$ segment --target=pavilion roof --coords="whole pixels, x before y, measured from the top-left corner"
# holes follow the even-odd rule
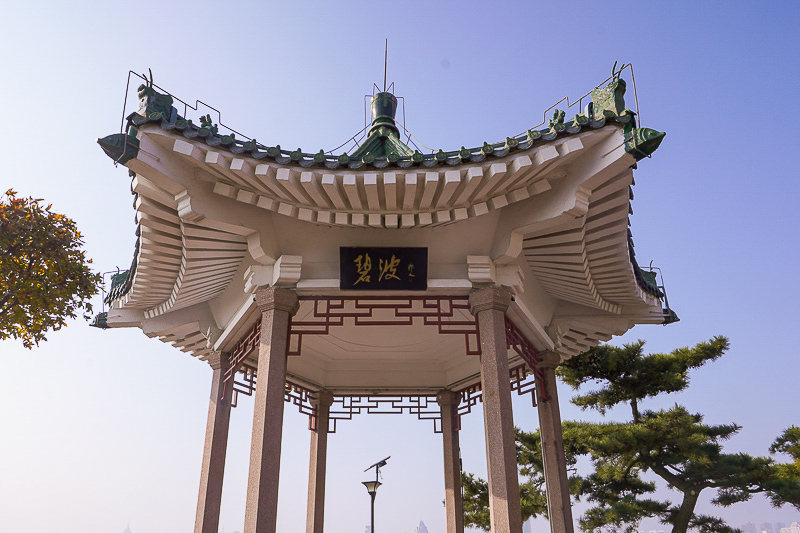
[[[625,81],[615,77],[609,85],[591,91],[592,101],[585,109],[567,121],[565,111],[555,110],[545,128],[529,130],[496,143],[485,143],[478,147],[424,154],[405,145],[393,123],[374,121],[365,142],[350,154],[332,155],[321,150],[316,153],[283,150],[280,146],[265,146],[253,139],[237,139],[234,134],[221,134],[208,116],[202,117],[199,125],[184,117],[178,116],[171,95],[158,93],[149,85],[139,86],[140,107],[138,111],[128,116],[128,132],[108,136],[98,141],[105,153],[117,162],[125,164],[139,155],[139,132],[160,132],[155,137],[179,135],[195,144],[204,144],[216,152],[227,152],[241,158],[251,158],[263,163],[288,167],[284,172],[312,172],[323,173],[327,170],[352,171],[349,173],[416,172],[451,173],[465,167],[495,165],[494,159],[500,167],[508,156],[525,159],[524,151],[555,150],[551,144],[576,143],[603,132],[590,133],[612,125],[624,133],[624,149],[636,162],[648,156],[658,148],[665,134],[646,128],[637,128],[635,113],[624,106]],[[172,285],[147,296],[147,302],[133,289],[142,237],[137,230],[137,244],[131,269],[113,276],[112,285],[106,299],[109,304],[116,301],[124,302],[133,297],[140,305],[153,306],[153,314],[194,303],[200,296],[192,294],[191,298],[172,295]],[[655,279],[655,274],[641,269],[635,259],[632,237],[628,231],[626,240],[635,281],[632,285],[651,298],[660,299],[664,296]],[[227,235],[219,240],[230,239],[239,255],[244,255],[247,246],[242,237]],[[205,344],[199,341],[192,351],[203,351]],[[219,293],[223,288],[221,284],[218,291],[201,296],[207,299]],[[214,193],[221,195],[224,191],[215,187]],[[665,316],[666,323],[678,318]],[[618,244],[624,247],[624,234]],[[227,281],[234,274],[226,271]],[[206,233],[220,230],[204,229]],[[189,235],[189,241],[199,235]],[[579,138],[566,140],[573,135]]]
[[[201,117],[201,125],[178,115],[171,96],[156,92],[151,86],[143,85],[139,87],[140,106],[138,111],[128,116],[129,134],[114,134],[98,140],[104,151],[114,160],[123,164],[138,154],[138,144],[133,139],[130,129],[149,124],[160,126],[164,130],[179,134],[188,139],[205,142],[208,146],[234,154],[279,164],[322,169],[406,169],[414,167],[421,169],[474,163],[506,157],[513,152],[526,150],[586,131],[599,129],[609,124],[623,125],[626,133],[626,150],[639,160],[650,155],[658,148],[665,134],[648,128],[636,128],[635,112],[625,107],[623,96],[626,86],[624,79],[615,78],[608,86],[591,91],[592,101],[585,110],[566,120],[566,112],[556,109],[544,129],[531,129],[496,143],[484,142],[482,146],[446,151],[441,149],[433,153],[424,154],[416,150],[412,151],[400,139],[395,129],[374,123],[366,142],[350,154],[335,155],[320,149],[316,154],[298,149],[293,151],[283,149],[280,145],[266,146],[253,139],[237,139],[234,133],[221,134],[209,116]]]

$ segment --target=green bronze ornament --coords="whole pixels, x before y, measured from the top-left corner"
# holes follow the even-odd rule
[[[218,134],[218,126],[212,122],[210,115],[200,116],[201,127],[209,129],[213,134]]]
[[[565,115],[565,111],[555,109],[552,118],[548,123],[548,127],[552,132],[556,133],[564,131],[565,127],[564,122]]]
[[[657,150],[666,134],[649,128],[636,128],[625,134],[625,150],[629,153],[634,156],[637,161],[649,156]]]
[[[405,157],[413,155],[411,149],[401,141],[398,127],[395,122],[395,116],[397,108],[397,98],[389,92],[379,92],[373,96],[371,101],[372,117],[372,125],[368,131],[367,140],[352,153],[352,158],[369,164],[377,158],[381,159],[393,157]],[[366,155],[371,155],[373,159],[368,162],[365,158]]]
[[[174,122],[177,117],[177,111],[173,106],[173,98],[169,95],[160,94],[150,86],[142,84],[138,87],[139,106],[137,113],[148,118],[162,118],[169,122]],[[160,112],[160,117],[154,114]]]
[[[593,105],[593,117],[598,120],[607,115],[606,110],[613,114],[609,116],[617,116],[622,115],[625,108],[624,95],[626,91],[626,82],[620,78],[616,78],[610,83],[606,87],[594,89],[591,93]]]
[[[90,324],[91,327],[95,327],[101,329],[110,329],[107,323],[107,312],[101,312],[94,317]]]
[[[109,157],[117,163],[124,164],[137,157],[139,149],[139,141],[136,136],[136,127],[130,126],[127,134],[120,133],[109,135],[96,141]]]

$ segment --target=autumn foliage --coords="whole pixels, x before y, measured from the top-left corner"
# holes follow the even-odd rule
[[[88,299],[98,292],[102,276],[91,272],[82,244],[81,236],[72,220],[65,216],[51,211],[51,206],[43,207],[40,200],[16,197],[15,191],[10,190],[0,197],[0,340],[10,338],[20,339],[25,347],[30,348],[42,341],[49,330],[57,330],[66,324],[66,318],[73,318],[81,311],[86,318],[93,309]]]

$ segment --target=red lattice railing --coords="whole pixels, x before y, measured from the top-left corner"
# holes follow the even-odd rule
[[[346,321],[351,322],[353,326],[411,326],[418,324],[437,327],[438,334],[464,335],[466,355],[479,355],[481,351],[477,319],[470,314],[468,297],[418,297],[396,298],[373,297],[343,298],[301,297],[300,301],[313,301],[313,312],[311,317],[303,320],[292,320],[290,328],[290,346],[287,355],[301,355],[303,337],[309,335],[328,335],[332,327],[344,326]]]
[[[334,397],[330,412],[331,432],[335,432],[337,420],[351,420],[355,414],[400,414],[405,413],[417,415],[419,420],[432,420],[434,424],[434,433],[441,433],[441,410],[435,395],[378,396],[348,395]]]
[[[333,327],[344,326],[347,319],[354,326],[411,326],[417,324],[437,327],[439,334],[464,335],[466,354],[481,355],[480,338],[477,319],[470,314],[467,297],[435,297],[383,298],[379,297],[345,298],[300,297],[301,300],[314,302],[311,318],[290,321],[288,355],[301,355],[303,337],[309,335],[327,335]],[[354,414],[390,414],[405,413],[416,414],[420,420],[434,420],[434,432],[441,432],[441,410],[434,395],[379,396],[375,395],[342,395],[334,397],[329,419],[329,431],[335,432],[337,420],[350,420]],[[540,397],[546,400],[547,394],[537,352],[515,324],[506,315],[505,328],[507,347],[514,350],[524,362],[510,369],[509,374],[511,389],[521,395],[531,393],[532,403],[536,407],[536,387],[540,389]],[[229,365],[224,375],[222,397],[232,394],[231,404],[235,407],[239,392],[251,396],[256,388],[257,367],[250,357],[259,347],[261,324],[260,318],[229,353]],[[309,429],[317,430],[317,421],[314,391],[287,379],[284,400],[298,406],[300,412],[309,416]],[[483,401],[481,383],[477,382],[457,391],[461,401],[454,411],[456,429],[460,429],[462,416],[470,412],[477,403]],[[392,314],[387,317],[386,309]]]
[[[513,349],[525,362],[534,375],[540,389],[540,395],[543,401],[548,398],[545,386],[545,376],[539,365],[540,362],[536,350],[515,324],[506,315],[505,320],[505,326],[507,346]]]

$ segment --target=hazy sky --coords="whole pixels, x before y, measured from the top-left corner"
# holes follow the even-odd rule
[[[800,3],[792,2],[346,2],[293,3],[243,2],[29,2],[4,5],[0,49],[2,124],[0,128],[0,187],[41,198],[76,220],[97,270],[104,272],[129,266],[136,237],[129,176],[101,152],[94,139],[119,131],[128,70],[153,71],[156,83],[187,102],[199,99],[223,111],[223,122],[263,143],[312,152],[336,147],[363,127],[363,97],[383,76],[383,39],[389,38],[389,78],[405,101],[406,125],[426,145],[447,150],[501,139],[540,123],[543,110],[564,96],[579,97],[608,76],[615,61],[634,63],[642,125],[668,132],[663,145],[637,170],[632,228],[639,264],[662,267],[670,301],[682,321],[667,327],[641,325],[616,342],[645,338],[651,351],[668,350],[722,334],[730,336],[733,346],[726,358],[695,373],[691,391],[666,399],[705,414],[707,423],[737,422],[744,427],[727,448],[762,455],[782,428],[799,423],[797,326],[798,192],[795,100],[800,93],[799,44]],[[0,531],[12,533],[122,532],[129,521],[132,533],[191,532],[194,520],[211,374],[209,366],[136,330],[99,331],[78,320],[30,352],[12,340],[0,343]],[[407,533],[423,519],[431,533],[444,531],[441,439],[430,423],[398,415],[361,417],[342,423],[330,439],[326,532],[361,533],[368,522],[369,498],[361,484],[364,466],[391,454],[376,502],[377,532]],[[278,531],[304,532],[309,437],[306,417],[286,406]],[[232,416],[221,525],[229,533],[242,528],[252,419],[252,400],[244,396]],[[732,523],[798,520],[800,513],[792,509],[773,510],[761,499],[718,512]],[[465,470],[485,474],[481,413],[466,416],[461,438]],[[525,429],[536,429],[536,414],[526,397],[516,400],[515,423]],[[561,388],[563,418],[589,417],[567,403],[571,391]],[[627,104],[634,107],[630,83]]]

